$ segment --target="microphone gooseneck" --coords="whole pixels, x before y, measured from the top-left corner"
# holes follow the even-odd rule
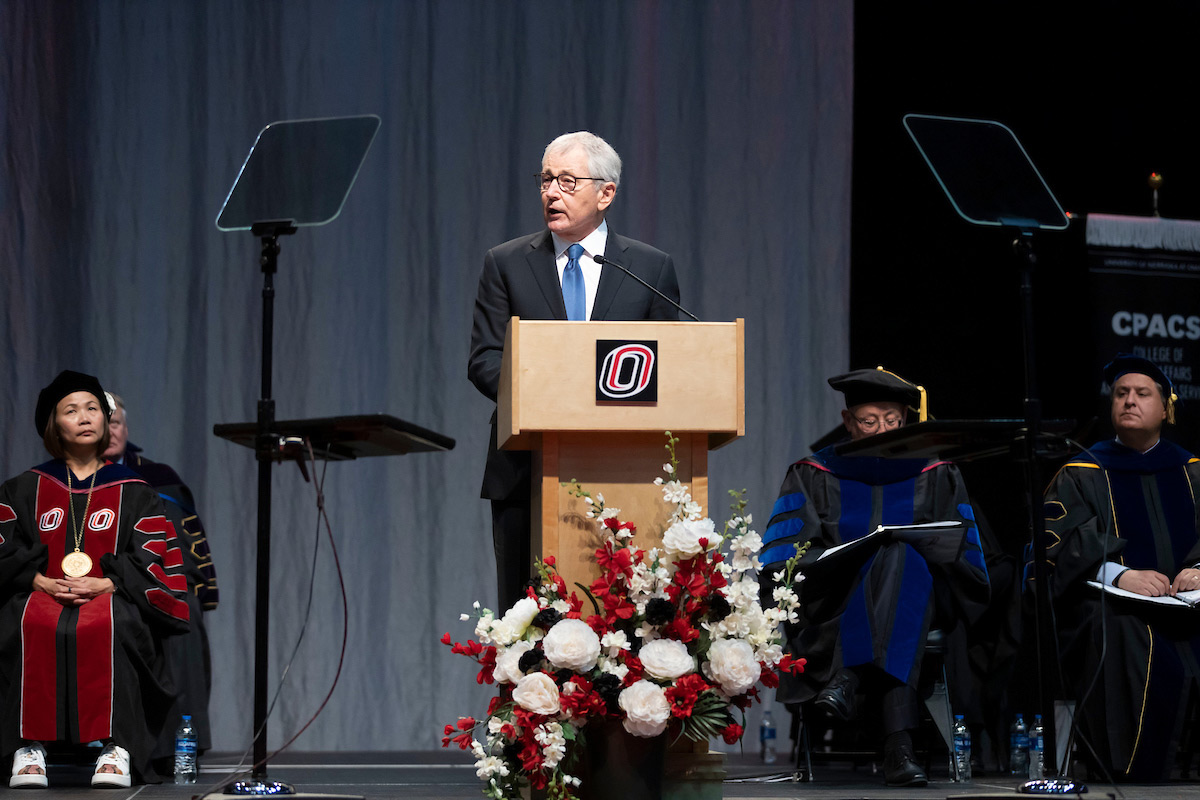
[[[665,300],[693,321],[699,322],[700,320],[676,301],[652,285],[623,265],[602,255],[594,255],[591,260],[600,265],[609,265],[620,270],[661,298]]]

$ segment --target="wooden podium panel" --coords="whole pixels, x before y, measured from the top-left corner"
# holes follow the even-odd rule
[[[537,449],[530,434],[551,431],[581,431],[708,432],[710,450],[744,435],[744,322],[714,323],[676,322],[589,322],[531,321],[512,318],[506,336],[498,404],[498,446],[507,449]],[[658,342],[658,401],[654,403],[596,402],[595,346],[600,339]]]
[[[731,323],[523,321],[513,317],[507,333],[498,403],[498,443],[502,448],[534,450],[532,553],[542,557],[553,555],[568,586],[589,585],[598,573],[593,555],[601,540],[595,520],[586,518],[588,503],[572,496],[562,484],[576,478],[593,496],[602,493],[608,506],[620,509],[619,519],[637,525],[637,545],[645,550],[660,545],[670,510],[663,502],[661,487],[654,485],[668,459],[665,430],[677,437],[678,476],[690,489],[693,499],[708,512],[707,452],[744,435],[744,332],[742,319]],[[596,341],[653,341],[657,343],[658,401],[650,403],[596,402]]]
[[[607,505],[621,510],[617,519],[637,525],[635,541],[642,550],[660,546],[671,509],[662,501],[662,488],[652,483],[656,477],[667,478],[662,468],[667,459],[666,438],[661,431],[654,434],[632,433],[579,434],[569,433],[543,433],[541,448],[535,453],[534,518],[532,553],[556,556],[558,569],[572,589],[576,580],[586,586],[598,575],[594,555],[602,540],[595,519],[586,518],[590,505],[571,494],[565,484],[575,477],[593,497],[601,493]],[[676,448],[679,478],[689,486],[693,497],[707,512],[707,435],[702,433],[679,434]]]

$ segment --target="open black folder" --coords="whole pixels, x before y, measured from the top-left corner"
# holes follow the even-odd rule
[[[804,577],[803,586],[805,591],[823,594],[838,585],[844,585],[853,580],[866,561],[886,542],[897,541],[911,545],[930,565],[953,563],[960,557],[966,541],[967,522],[959,521],[941,521],[937,522],[903,525],[881,525],[865,536],[827,549],[816,555],[807,554],[799,561],[798,570]]]

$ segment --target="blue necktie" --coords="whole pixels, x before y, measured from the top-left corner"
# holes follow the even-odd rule
[[[586,297],[584,281],[579,259],[584,252],[582,245],[575,243],[567,249],[568,259],[564,272],[562,289],[568,320],[575,321],[586,321]]]

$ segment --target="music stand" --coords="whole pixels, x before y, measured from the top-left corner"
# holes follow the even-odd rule
[[[271,468],[279,456],[280,433],[276,424],[272,385],[274,275],[280,250],[278,236],[293,234],[301,227],[326,225],[339,215],[381,122],[376,115],[285,121],[270,123],[259,133],[217,217],[216,224],[221,231],[249,230],[262,241],[259,263],[263,273],[261,390],[253,443],[258,463],[257,550],[256,571],[256,626],[253,741],[253,784],[228,786],[227,793],[259,795],[270,794],[295,794],[291,786],[263,781],[266,775],[268,638],[269,634],[271,493]]]
[[[1032,274],[1036,259],[1033,244],[1034,231],[1067,229],[1069,222],[1064,211],[1010,128],[994,121],[915,114],[905,115],[903,124],[957,213],[972,224],[1013,229],[1017,236],[1011,246],[1021,266],[1020,285],[1026,397],[1024,401],[1025,421],[1021,447],[1026,481],[1027,529],[1034,551],[1037,645],[1038,697],[1047,743],[1047,763],[1055,769],[1055,724],[1053,708],[1048,708],[1047,663],[1054,651],[1045,568],[1044,518],[1036,449],[1042,426],[1040,399],[1036,382]]]

